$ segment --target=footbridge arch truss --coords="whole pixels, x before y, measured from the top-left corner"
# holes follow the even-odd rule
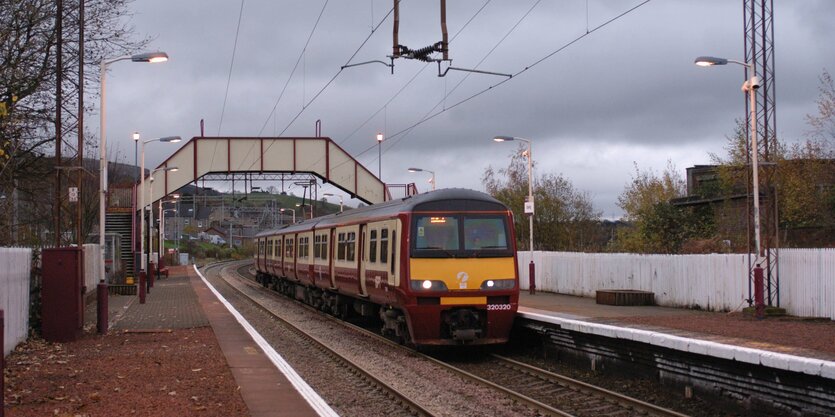
[[[177,167],[178,171],[161,171],[156,174],[155,183],[152,187],[147,177],[143,189],[137,184],[138,192],[152,192],[150,202],[155,202],[191,183],[197,185],[198,179],[241,174],[248,174],[264,176],[280,173],[307,174],[313,175],[368,204],[383,202],[391,198],[384,183],[328,137],[193,137],[156,168]]]

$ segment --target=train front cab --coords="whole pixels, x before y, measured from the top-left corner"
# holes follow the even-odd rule
[[[457,212],[416,212],[411,215],[408,264],[408,276],[405,288],[409,297],[405,307],[412,327],[411,336],[415,345],[432,345],[495,344],[507,342],[518,306],[519,288],[511,214],[503,207],[483,202],[483,209]]]

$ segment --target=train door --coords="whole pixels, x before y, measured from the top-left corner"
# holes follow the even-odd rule
[[[366,269],[368,261],[367,256],[366,243],[368,239],[367,235],[368,231],[368,227],[365,223],[360,226],[359,241],[357,244],[357,248],[358,252],[357,256],[358,264],[358,272],[357,276],[359,281],[359,294],[362,296],[367,296],[366,281]]]

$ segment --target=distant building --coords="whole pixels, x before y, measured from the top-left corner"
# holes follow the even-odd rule
[[[779,247],[835,247],[835,160],[820,160],[794,159],[780,161],[779,165],[761,169],[761,175],[766,175],[765,169],[778,169],[773,173],[771,186],[767,189],[759,188],[761,213],[765,213],[766,208],[774,205],[774,195],[775,189],[778,206]],[[696,165],[687,169],[687,196],[669,201],[675,206],[712,211],[718,238],[729,243],[734,252],[746,251],[748,243],[747,239],[749,232],[748,219],[753,210],[752,196],[748,190],[749,172],[727,171],[728,177],[736,178],[731,187],[723,186],[720,165]],[[811,200],[820,203],[819,209],[813,220],[801,225],[793,222],[784,201],[790,193],[808,194]],[[738,167],[740,171],[748,168]]]

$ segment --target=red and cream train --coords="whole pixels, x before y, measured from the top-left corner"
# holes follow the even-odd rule
[[[312,219],[257,235],[256,279],[263,285],[307,303],[323,311],[342,317],[356,314],[381,318],[384,333],[413,345],[497,344],[507,342],[518,305],[519,288],[512,214],[507,207],[490,196],[476,191],[457,189],[444,189]]]

